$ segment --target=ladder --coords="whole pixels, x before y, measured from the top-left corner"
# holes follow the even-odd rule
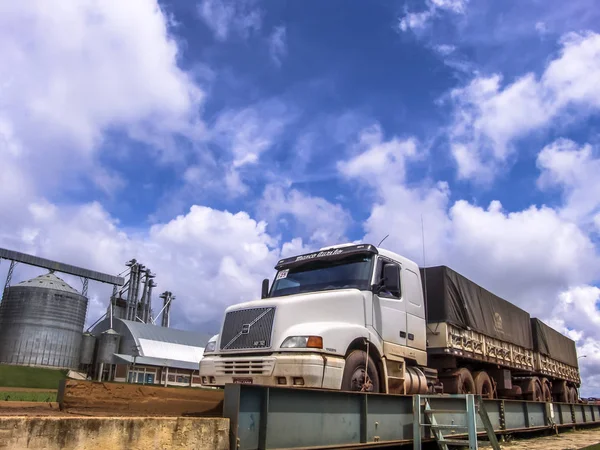
[[[483,401],[480,395],[468,394],[443,396],[430,395],[413,395],[413,450],[421,450],[423,431],[428,428],[435,439],[440,450],[447,450],[451,447],[467,447],[471,450],[478,450],[477,431],[477,415],[479,415],[482,424],[487,434],[490,444],[494,450],[501,450]],[[459,399],[464,401],[464,409],[432,409],[430,401],[434,399],[438,405],[443,403],[445,399]],[[461,435],[467,435],[467,439],[452,436],[444,435],[442,430],[451,430],[452,434],[456,430],[466,430]],[[447,422],[450,418],[452,423],[438,423],[439,416],[445,417]]]

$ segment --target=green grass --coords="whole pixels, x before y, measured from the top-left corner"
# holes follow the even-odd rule
[[[66,377],[67,370],[60,370],[34,367],[30,367],[6,365],[0,365],[0,387],[4,388],[9,387],[39,388],[50,389],[58,389],[59,381]]]
[[[0,402],[5,401],[16,401],[39,402],[57,402],[57,392],[27,392],[23,391],[19,392],[0,391]]]

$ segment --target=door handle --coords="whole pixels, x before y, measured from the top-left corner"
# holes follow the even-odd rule
[[[400,336],[401,338],[405,338],[406,336],[406,332],[404,331],[400,331]]]
[[[408,339],[410,340],[414,340],[414,334],[410,333],[408,335]]]

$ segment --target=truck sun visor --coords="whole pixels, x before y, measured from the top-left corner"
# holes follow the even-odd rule
[[[357,245],[339,248],[334,248],[288,258],[280,260],[275,267],[276,270],[280,270],[284,268],[289,268],[298,266],[311,261],[329,259],[336,260],[354,254],[367,253],[378,254],[377,248],[369,244],[360,244],[362,245]]]

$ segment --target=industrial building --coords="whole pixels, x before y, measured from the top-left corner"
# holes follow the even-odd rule
[[[188,386],[200,386],[200,380],[198,374],[199,363],[209,336],[204,334],[118,318],[111,318],[106,318],[95,326],[91,332],[85,334],[81,358],[82,363],[88,364],[90,376],[97,380],[149,384]]]
[[[163,302],[157,315],[152,308],[152,292],[156,285],[152,271],[134,259],[127,263],[127,277],[114,276],[10,250],[0,248],[0,262],[9,261],[9,266],[0,306],[0,363],[66,369],[83,372],[89,378],[122,382],[188,386],[199,385],[198,366],[209,336],[198,333],[170,328],[170,310],[175,296],[168,290],[159,295]],[[113,289],[105,314],[84,332],[88,305],[87,293],[89,280],[111,284]],[[46,273],[11,286],[13,271],[18,263],[50,270]],[[54,273],[59,272],[81,277],[82,282],[81,293]]]
[[[61,369],[79,369],[81,337],[86,318],[88,303],[87,294],[89,280],[112,284],[114,293],[124,282],[123,278],[15,251],[0,248],[0,262],[10,262],[0,304],[0,363],[17,365],[38,366]],[[11,286],[13,272],[17,263],[49,270],[47,273]],[[80,293],[54,273],[60,272],[81,277],[82,289]]]

